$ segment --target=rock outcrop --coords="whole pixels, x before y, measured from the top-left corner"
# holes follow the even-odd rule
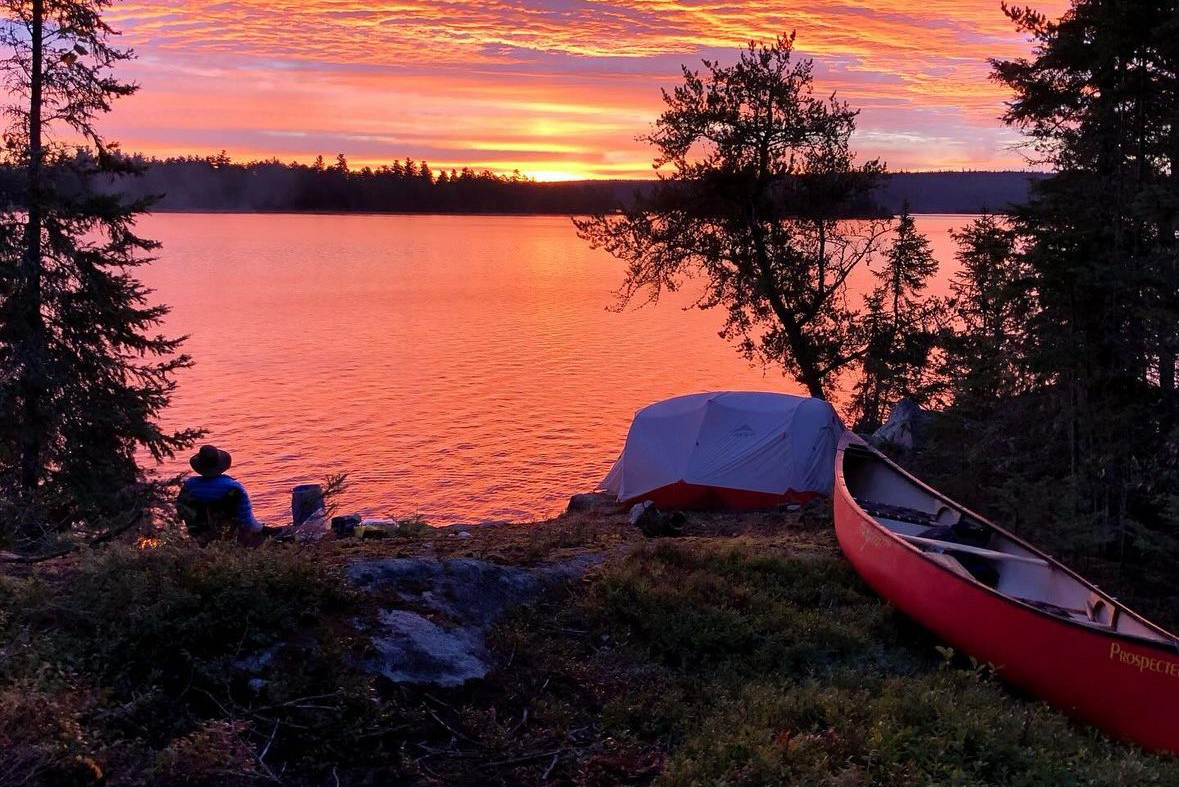
[[[486,676],[495,665],[485,643],[486,632],[510,610],[535,601],[550,587],[578,578],[602,559],[598,555],[583,555],[564,562],[533,569],[500,565],[477,559],[447,559],[400,558],[358,562],[347,569],[348,576],[358,587],[379,597],[383,605],[375,625],[368,631],[374,651],[365,668],[395,682],[453,687]]]

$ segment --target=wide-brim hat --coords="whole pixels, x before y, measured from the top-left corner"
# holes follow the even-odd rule
[[[199,475],[207,477],[214,477],[223,473],[231,466],[232,459],[230,454],[211,445],[203,445],[195,456],[190,457],[190,465]]]

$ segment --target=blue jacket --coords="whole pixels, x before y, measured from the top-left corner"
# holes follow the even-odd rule
[[[197,500],[204,503],[211,503],[217,501],[233,490],[240,492],[240,502],[237,514],[239,526],[248,531],[261,531],[264,527],[255,518],[248,495],[242,484],[229,476],[223,474],[212,478],[198,476],[192,477],[184,482],[183,489],[189,493]]]

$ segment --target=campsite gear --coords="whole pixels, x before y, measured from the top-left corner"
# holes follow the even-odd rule
[[[190,465],[197,474],[208,478],[212,478],[224,473],[230,468],[232,461],[231,455],[227,452],[218,449],[212,445],[203,445],[198,452],[190,458]]]
[[[631,525],[636,526],[646,537],[672,537],[682,535],[683,529],[686,519],[683,513],[678,511],[668,513],[662,511],[649,500],[633,505],[627,517]]]
[[[294,526],[288,525],[283,526],[269,525],[264,525],[261,534],[263,538],[281,542],[290,541],[294,540]]]
[[[356,529],[356,538],[384,538],[396,535],[400,527],[400,523],[396,519],[386,518],[364,518]]]
[[[292,519],[295,526],[303,525],[306,521],[318,512],[322,517],[324,506],[322,487],[318,484],[304,484],[296,486],[292,489]]]
[[[631,507],[628,513],[628,521],[633,526],[638,526],[649,510],[657,512],[658,510],[654,503],[650,500],[638,503]]]
[[[357,527],[361,522],[361,516],[354,514],[338,516],[331,518],[331,530],[339,537],[349,537],[353,535]]]
[[[785,503],[803,503],[832,492],[834,451],[844,428],[829,403],[816,399],[766,392],[718,392],[681,396],[644,407],[635,415],[624,448],[601,486],[623,503],[651,500],[662,509],[768,509]]]
[[[907,615],[980,662],[994,665],[1000,678],[1117,737],[1150,749],[1179,754],[1179,642],[1173,635],[1134,612],[1045,553],[934,491],[849,432],[840,441],[835,462],[834,518],[837,538],[847,559],[870,587]],[[988,565],[990,579],[971,569],[970,560]]]
[[[363,539],[376,539],[387,538],[393,536],[397,529],[396,525],[391,526],[383,522],[378,521],[371,523],[363,522],[355,528],[354,534],[356,538]]]

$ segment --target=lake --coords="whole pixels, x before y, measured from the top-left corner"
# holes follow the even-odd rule
[[[261,519],[278,524],[289,521],[290,487],[345,471],[350,479],[340,512],[402,517],[421,514],[432,524],[542,519],[560,512],[572,493],[590,490],[604,477],[621,447],[633,412],[649,403],[679,394],[722,389],[802,391],[778,372],[750,366],[717,334],[723,315],[679,308],[686,298],[619,313],[611,311],[623,264],[579,241],[567,217],[159,214],[142,219],[140,231],[163,243],[158,260],[139,274],[172,309],[165,330],[190,336],[185,348],[198,363],[182,373],[166,425],[206,427],[209,441],[234,454],[232,474],[247,485]],[[971,220],[964,216],[921,216],[916,219],[944,266],[934,290],[943,291],[954,261],[950,232]],[[188,468],[185,457],[160,469],[169,473]]]

